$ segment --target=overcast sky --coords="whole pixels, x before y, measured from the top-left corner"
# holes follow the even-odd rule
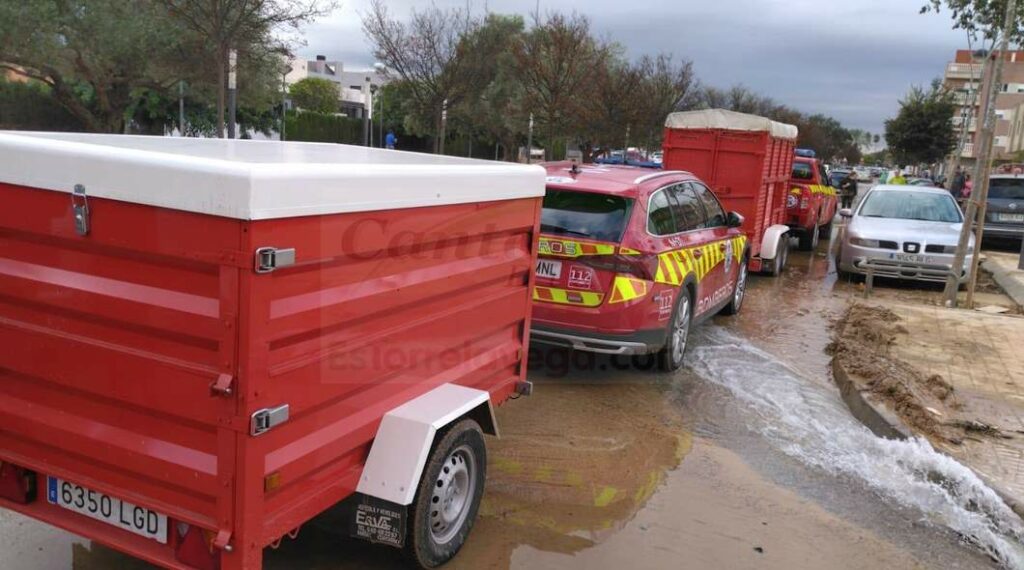
[[[926,84],[942,74],[955,49],[967,46],[964,32],[952,30],[948,14],[918,14],[925,0],[590,0],[585,2],[540,0],[541,12],[556,10],[570,12],[575,9],[590,17],[596,34],[622,44],[631,59],[645,53],[667,52],[693,61],[699,80],[721,88],[740,83],[804,112],[829,114],[849,126],[882,134],[884,120],[896,114],[899,99],[912,84]],[[371,48],[361,29],[361,15],[367,11],[369,0],[343,0],[344,6],[305,29],[305,46],[298,49],[299,55],[312,59],[317,53],[343,62],[346,69],[365,68],[373,64]],[[532,13],[536,0],[470,1],[475,10],[502,13]],[[388,0],[391,13],[404,17],[414,5],[426,5],[412,0]],[[438,6],[466,6],[466,0],[434,0]]]

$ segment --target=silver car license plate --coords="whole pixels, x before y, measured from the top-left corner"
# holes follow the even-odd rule
[[[917,254],[913,254],[891,253],[889,256],[892,260],[904,263],[923,264],[931,264],[935,260],[928,256]]]

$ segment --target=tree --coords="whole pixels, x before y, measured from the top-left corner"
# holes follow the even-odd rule
[[[223,136],[226,81],[230,49],[239,50],[239,57],[244,58],[247,54],[241,48],[246,45],[264,48],[257,51],[278,51],[273,34],[288,28],[295,29],[319,16],[329,13],[336,5],[333,1],[309,0],[162,0],[173,17],[199,35],[208,49],[216,74],[215,90],[217,98],[217,117],[216,122],[217,136]]]
[[[539,15],[534,15],[534,25],[513,48],[518,77],[523,89],[524,104],[536,115],[539,131],[545,135],[547,157],[551,158],[551,146],[555,143],[556,134],[580,125],[580,119],[586,110],[596,71],[603,69],[609,60],[610,48],[598,42],[591,36],[589,19],[576,13],[568,17],[555,12],[542,21]]]
[[[150,0],[131,2],[120,0],[27,0],[16,2],[0,2],[0,69],[13,70],[45,84],[51,96],[79,120],[85,129],[95,132],[124,132],[129,108],[137,102],[146,89],[164,93],[188,72],[183,54],[192,53],[195,38],[168,16],[161,6]]]
[[[663,53],[655,57],[643,55],[637,63],[640,81],[633,103],[637,106],[637,132],[649,150],[661,147],[665,120],[668,114],[675,111],[695,109],[699,102],[699,85],[690,60],[675,62],[672,55]]]
[[[387,73],[401,79],[407,86],[414,107],[408,110],[416,115],[418,125],[433,134],[435,152],[443,152],[442,117],[446,110],[459,105],[476,84],[481,67],[473,64],[466,40],[481,26],[480,20],[472,16],[468,9],[455,8],[443,10],[433,5],[423,10],[413,10],[408,24],[393,18],[382,0],[374,0],[362,23],[364,31],[372,43],[374,56],[387,67]]]
[[[338,111],[339,105],[339,85],[324,78],[308,77],[295,83],[289,87],[289,95],[294,104],[299,108],[306,110],[324,113],[334,113]]]
[[[898,162],[906,164],[935,163],[943,159],[956,146],[956,136],[952,124],[952,120],[956,107],[951,94],[942,88],[941,84],[937,79],[928,90],[918,86],[912,87],[904,99],[900,101],[900,109],[896,117],[886,121],[885,126],[886,131],[885,136],[888,147],[893,156]]]

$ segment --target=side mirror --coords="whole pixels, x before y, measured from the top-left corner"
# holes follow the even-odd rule
[[[743,216],[735,212],[732,211],[727,214],[727,226],[731,228],[737,228],[742,226],[744,222]]]
[[[851,218],[853,217],[853,213],[852,209],[848,208],[844,208],[839,211],[839,213],[840,217],[845,218]]]

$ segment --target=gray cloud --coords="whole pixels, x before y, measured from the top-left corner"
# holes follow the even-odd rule
[[[673,2],[642,0],[590,0],[584,4],[546,0],[539,3],[541,10],[579,11],[591,18],[596,34],[621,44],[630,58],[646,53],[668,52],[692,60],[702,82],[721,87],[741,83],[803,112],[832,115],[848,126],[882,133],[884,120],[897,112],[898,100],[912,84],[926,84],[942,74],[946,62],[952,58],[954,50],[966,44],[964,33],[952,30],[949,15],[918,15],[922,0],[684,0]],[[305,29],[305,44],[297,52],[308,58],[320,53],[343,61],[348,68],[368,67],[374,61],[361,28],[360,15],[368,8],[368,0],[347,0],[341,9]],[[474,10],[525,14],[536,9],[533,1],[492,0],[472,3]],[[387,7],[399,16],[424,3],[411,0],[391,0]],[[465,0],[435,0],[438,6],[466,6]]]

